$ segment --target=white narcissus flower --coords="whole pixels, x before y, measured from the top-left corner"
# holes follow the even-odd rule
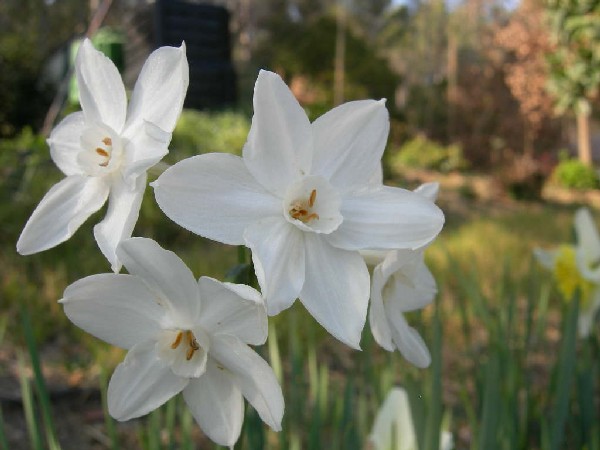
[[[122,266],[115,253],[120,241],[130,237],[138,216],[147,179],[146,171],[167,153],[172,131],[181,112],[188,85],[189,73],[184,44],[180,48],[162,47],[152,53],[144,65],[136,84],[128,107],[125,89],[116,66],[86,39],[82,42],[76,58],[75,67],[82,111],[70,114],[55,127],[48,140],[52,159],[66,177],[49,190],[29,219],[17,243],[17,251],[24,255],[36,253],[53,247],[70,238],[83,222],[108,200],[108,209],[105,217],[93,230],[100,249],[117,273]]]
[[[360,252],[368,263],[375,265],[371,282],[371,298],[369,314],[369,321],[373,337],[380,346],[389,351],[399,350],[406,359],[417,367],[423,368],[429,366],[431,358],[428,348],[416,329],[408,325],[403,313],[423,308],[432,302],[437,292],[436,282],[424,261],[424,248],[416,249],[402,249],[385,252],[367,251]],[[437,197],[439,183],[425,183],[414,191],[433,202]]]
[[[248,286],[225,283],[204,276],[197,281],[182,260],[150,239],[132,238],[122,242],[116,252],[130,274],[99,274],[82,279],[67,287],[61,302],[69,319],[84,330],[109,343],[130,350],[123,361],[116,369],[108,386],[108,411],[117,420],[126,420],[147,414],[181,391],[185,401],[205,434],[218,444],[232,447],[239,437],[244,415],[243,396],[252,404],[264,422],[276,431],[280,430],[284,407],[281,389],[270,366],[246,344],[259,345],[265,343],[268,333],[266,309],[259,293]]]
[[[404,389],[399,387],[393,387],[387,395],[382,406],[377,413],[371,434],[369,436],[369,442],[375,450],[418,450],[418,444],[408,395]],[[440,434],[440,450],[450,450],[454,448],[452,433],[442,430]]]
[[[407,360],[416,366],[422,368],[428,367],[432,360],[427,346],[416,329],[410,326],[404,317],[404,313],[421,309],[431,303],[437,292],[436,282],[425,263],[422,250],[399,249],[388,253],[383,262],[374,268],[372,280],[369,319],[371,330],[374,338],[378,344],[388,351],[398,350]]]
[[[442,230],[444,215],[434,204],[407,190],[382,186],[376,182],[389,129],[388,114],[383,101],[372,100],[349,102],[331,110],[311,124],[304,111],[280,77],[272,72],[261,71],[256,82],[252,126],[241,158],[227,154],[205,154],[182,161],[165,171],[153,185],[157,202],[168,217],[192,232],[226,244],[245,245],[251,249],[257,277],[266,302],[269,315],[274,315],[290,307],[297,297],[322,326],[338,339],[357,349],[366,316],[369,293],[369,273],[358,250],[365,248],[383,249],[420,247],[431,240]]]
[[[534,249],[534,253],[539,262],[546,268],[553,272],[558,288],[565,300],[570,301],[578,288],[580,296],[580,309],[578,323],[578,334],[580,338],[586,338],[591,334],[595,318],[600,308],[600,236],[590,212],[587,208],[581,208],[576,211],[574,222],[576,241],[575,245],[564,244],[553,250]]]

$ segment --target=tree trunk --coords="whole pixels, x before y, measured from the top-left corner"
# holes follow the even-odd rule
[[[447,28],[448,32],[447,55],[447,130],[447,142],[453,142],[455,134],[456,106],[455,108],[458,98],[457,80],[458,78],[458,44],[455,30],[449,24]]]
[[[577,115],[577,136],[578,152],[579,160],[585,164],[591,166],[593,162],[592,159],[592,155],[590,138],[589,121],[589,113],[585,112],[579,112]]]

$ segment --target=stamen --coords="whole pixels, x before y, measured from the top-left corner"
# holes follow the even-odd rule
[[[112,145],[112,141],[111,138],[107,137],[105,137],[102,141],[105,145],[110,146]]]
[[[186,360],[189,361],[191,360],[193,356],[195,351],[197,351],[192,347],[190,347],[187,351],[186,356]]]
[[[310,194],[308,200],[300,201],[295,202],[292,207],[289,211],[290,216],[295,219],[301,221],[305,223],[309,222],[314,219],[319,219],[319,214],[311,212],[316,200],[317,193],[316,189],[313,189]]]
[[[187,334],[188,344],[193,350],[198,350],[201,348],[200,347],[195,337],[192,332],[188,330],[186,334]]]
[[[96,153],[100,155],[101,156],[105,157],[109,157],[109,153],[105,150],[101,148],[96,148]]]
[[[171,349],[176,349],[180,344],[182,340],[183,332],[181,331],[179,331],[174,341],[171,345]]]
[[[311,207],[312,208],[316,199],[316,195],[317,193],[316,189],[313,189],[311,192],[311,194],[309,200],[309,207]]]

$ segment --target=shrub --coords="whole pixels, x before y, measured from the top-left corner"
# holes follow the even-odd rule
[[[51,161],[49,150],[44,137],[33,132],[30,127],[26,127],[12,138],[0,139],[0,205],[0,221],[3,225],[3,232],[0,236],[0,243],[10,242],[13,246],[29,216],[37,204],[52,185],[62,177],[61,173]]]
[[[585,164],[578,160],[562,156],[561,160],[554,170],[552,177],[559,185],[567,188],[578,189],[596,189],[600,187],[600,180],[597,171],[592,167]]]
[[[511,197],[517,200],[536,200],[540,198],[544,183],[549,174],[545,161],[545,157],[536,157],[526,154],[512,154],[505,158],[505,162],[500,167],[496,169],[495,174],[500,184]]]
[[[191,110],[184,110],[181,115],[173,134],[172,142],[170,146],[171,154],[178,160],[198,154],[212,152],[222,152],[240,155],[250,127],[250,119],[242,113],[232,111],[214,112],[202,112]]]
[[[393,164],[406,167],[436,170],[443,172],[448,172],[458,170],[463,170],[468,167],[468,163],[463,156],[462,148],[456,144],[444,146],[428,139],[423,136],[417,136],[400,147],[397,153],[393,158]]]

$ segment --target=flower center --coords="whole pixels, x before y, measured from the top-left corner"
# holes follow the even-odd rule
[[[206,368],[206,364],[210,343],[209,336],[202,330],[198,328],[194,328],[194,330],[188,329],[163,330],[157,342],[157,349],[159,357],[167,364],[171,367],[172,371],[177,375],[188,378],[196,378],[203,374]]]
[[[81,147],[82,151],[78,154],[78,161],[86,173],[93,176],[103,175],[112,172],[117,169],[120,165],[122,157],[122,143],[120,137],[112,130],[108,127],[101,124],[96,124],[85,129],[82,134],[81,139]]]
[[[184,331],[179,331],[176,336],[170,347],[174,350],[178,348],[184,339],[185,334],[185,342],[184,346],[187,346],[186,355],[186,360],[189,361],[193,358],[195,352],[199,350],[200,346],[197,341],[192,331],[188,330]]]
[[[576,255],[575,249],[571,246],[565,245],[560,247],[555,261],[554,274],[560,292],[566,301],[571,300],[577,288],[580,290],[580,300],[582,307],[585,307],[591,296],[592,291],[594,287],[593,283],[583,278],[577,266]]]
[[[297,201],[293,204],[291,209],[288,211],[291,217],[304,223],[307,223],[313,220],[319,220],[319,215],[315,212],[313,210],[317,194],[317,190],[313,189],[308,199],[301,201]]]
[[[303,231],[317,233],[329,234],[337,229],[343,220],[340,212],[341,200],[339,193],[326,179],[320,176],[306,176],[289,186],[282,199],[283,213],[286,220]]]
[[[96,153],[101,157],[101,159],[98,164],[100,167],[105,167],[109,164],[112,153],[112,139],[109,137],[104,137],[101,141],[102,145],[95,149]]]

